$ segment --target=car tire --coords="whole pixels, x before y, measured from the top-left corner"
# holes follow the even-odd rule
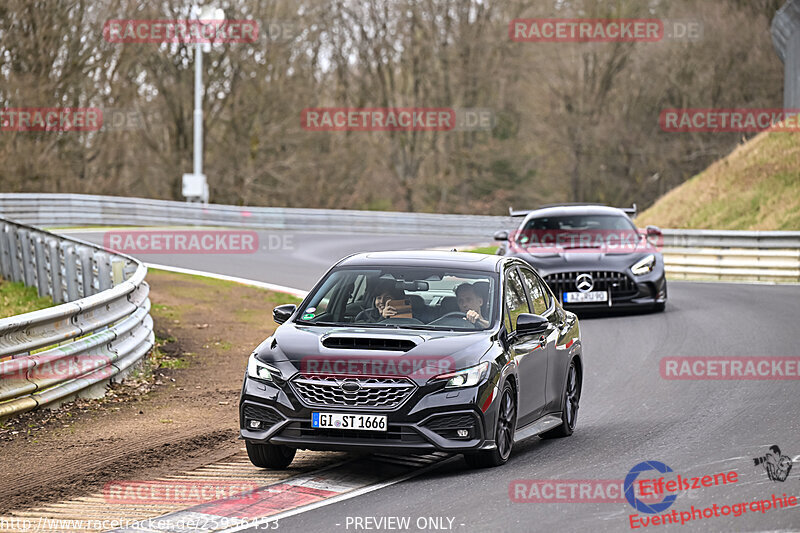
[[[495,437],[496,447],[491,450],[487,450],[471,454],[465,454],[465,460],[468,466],[475,468],[483,468],[500,466],[507,462],[513,449],[514,433],[516,427],[517,409],[516,397],[512,386],[506,381],[503,390],[499,406],[497,422],[495,428]]]
[[[662,312],[665,310],[666,304],[665,302],[661,302],[654,304],[654,311],[657,312]]]
[[[277,469],[284,469],[289,466],[296,454],[296,449],[287,446],[270,444],[269,443],[261,444],[253,443],[249,441],[245,441],[247,454],[250,460],[253,465],[260,468]]]
[[[574,359],[570,363],[564,388],[563,404],[561,413],[562,423],[555,428],[541,434],[540,437],[544,439],[560,438],[570,436],[574,431],[577,420],[581,390],[581,377]]]

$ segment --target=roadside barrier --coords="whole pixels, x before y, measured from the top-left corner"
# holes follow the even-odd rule
[[[109,380],[119,379],[152,348],[154,343],[153,324],[150,315],[149,286],[145,281],[146,267],[134,258],[113,252],[89,243],[58,235],[0,217],[0,274],[5,279],[37,288],[39,295],[51,297],[57,306],[0,320],[0,419],[44,405],[77,397],[102,395]]]

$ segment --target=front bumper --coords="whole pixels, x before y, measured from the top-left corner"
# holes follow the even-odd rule
[[[429,391],[427,387],[419,387],[410,398],[396,410],[379,410],[367,408],[313,407],[304,404],[287,383],[276,386],[246,378],[240,402],[240,438],[256,443],[272,443],[300,449],[319,450],[383,452],[409,454],[428,453],[438,451],[454,453],[474,452],[495,447],[494,441],[487,438],[486,427],[494,427],[498,402],[491,402],[485,412],[478,408],[480,397],[491,394],[492,385],[486,384],[454,391],[450,390]],[[387,416],[387,431],[370,431],[311,428],[311,412],[383,414]],[[469,431],[467,437],[457,437],[458,429]],[[259,428],[250,427],[253,420],[260,420]]]
[[[555,295],[566,309],[573,311],[607,311],[613,309],[625,310],[630,309],[653,309],[666,303],[667,297],[667,285],[664,270],[662,268],[642,276],[633,276],[630,272],[620,271],[589,271],[553,272],[543,273],[543,277]],[[609,295],[608,301],[596,303],[564,303],[564,293],[577,291],[574,281],[576,277],[585,272],[590,272],[596,280],[601,280],[600,288],[596,286],[596,290],[606,290]]]

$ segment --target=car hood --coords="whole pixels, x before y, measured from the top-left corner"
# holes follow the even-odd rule
[[[599,253],[593,252],[589,249],[572,251],[560,253],[545,253],[541,254],[524,251],[510,254],[526,261],[535,267],[540,274],[544,276],[556,272],[563,272],[593,270],[604,270],[625,271],[641,259],[651,254],[655,255],[659,254],[655,250],[646,248],[641,251],[626,253]]]
[[[266,362],[278,363],[285,377],[292,365],[294,371],[326,373],[343,367],[335,365],[338,361],[351,363],[347,373],[376,374],[375,369],[413,369],[418,373],[422,367],[429,367],[426,374],[438,373],[462,369],[478,364],[483,356],[490,348],[495,334],[491,331],[469,332],[431,331],[373,328],[316,327],[299,325],[289,322],[279,327],[273,336],[262,343],[256,351],[258,358]],[[366,348],[333,348],[325,346],[322,342],[332,338],[339,340],[358,339],[365,344],[378,345],[371,339],[377,339],[401,342],[409,347],[406,351]],[[364,367],[373,370],[364,372]]]

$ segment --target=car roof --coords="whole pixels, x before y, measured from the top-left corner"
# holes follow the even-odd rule
[[[499,266],[503,261],[509,259],[502,256],[476,253],[422,250],[412,251],[387,251],[358,253],[345,258],[335,266],[339,267],[343,266],[350,267],[396,266],[407,267],[439,267],[490,272],[495,272],[499,270]]]
[[[549,216],[589,215],[616,215],[630,218],[623,210],[618,208],[600,205],[560,205],[558,206],[546,207],[534,210],[529,213],[525,216],[524,223],[531,219]]]

